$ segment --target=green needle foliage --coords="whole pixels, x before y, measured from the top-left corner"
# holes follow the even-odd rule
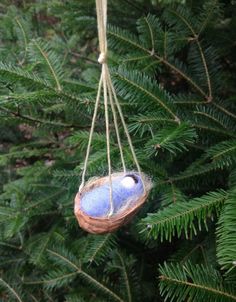
[[[235,257],[235,249],[236,247],[235,236],[234,236],[236,231],[234,227],[235,223],[236,215],[235,217],[236,206],[235,202],[236,194],[235,190],[230,192],[226,203],[224,209],[220,218],[218,227],[217,231],[218,239],[217,254],[218,260],[221,266],[225,269],[234,270],[236,262]]]
[[[179,301],[186,301],[186,299],[190,299],[192,301],[203,301],[206,299],[209,301],[235,301],[236,299],[232,286],[226,282],[223,281],[218,271],[217,271],[212,267],[207,267],[204,265],[194,265],[187,262],[183,265],[177,264],[165,264],[160,267],[160,289],[161,295],[168,297],[175,298]]]
[[[207,229],[207,218],[213,218],[215,213],[219,215],[221,208],[224,203],[226,196],[226,191],[220,191],[218,192],[212,192],[200,198],[195,198],[187,202],[183,202],[173,203],[169,206],[161,210],[156,213],[148,214],[147,218],[143,218],[140,224],[140,233],[144,233],[145,238],[152,238],[156,239],[159,235],[162,242],[165,238],[165,240],[171,240],[176,234],[179,238],[183,231],[186,238],[192,237],[193,233],[195,235],[197,234],[197,230],[201,231],[203,222]]]
[[[114,234],[89,235],[80,228],[73,214],[73,202],[80,183],[101,68],[97,62],[98,46],[94,0],[80,1],[14,1],[2,0],[0,7],[0,297],[1,302],[91,302],[118,301],[122,302],[185,301],[236,301],[236,133],[235,42],[236,7],[233,1],[185,1],[171,0],[149,1],[108,1],[108,60],[115,89],[142,169],[153,181],[153,188],[147,201],[132,221]],[[86,178],[108,175],[107,162],[104,106],[101,98]],[[122,170],[114,123],[110,121],[112,171]],[[117,120],[128,170],[135,169],[121,121]]]

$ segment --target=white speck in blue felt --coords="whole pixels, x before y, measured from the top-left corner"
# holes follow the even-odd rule
[[[143,194],[144,190],[142,181],[140,175],[135,173],[129,173],[127,175],[115,178],[112,182],[113,203],[114,209],[114,213],[118,213],[119,209],[127,205],[127,203],[131,201],[136,199]],[[106,216],[109,212],[110,208],[110,197],[109,193],[110,191],[109,181],[103,185],[96,187],[90,191],[86,192],[82,195],[81,200],[80,206],[82,211],[87,214],[93,217],[102,217]],[[130,177],[134,180],[132,185]]]

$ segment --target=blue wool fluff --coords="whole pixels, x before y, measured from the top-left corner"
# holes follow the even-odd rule
[[[140,175],[136,173],[129,173],[127,174],[116,178],[112,180],[113,203],[114,209],[113,213],[117,213],[121,207],[123,207],[129,204],[143,194],[144,190],[142,181]],[[109,214],[110,208],[110,198],[109,194],[110,186],[108,181],[106,183],[98,187],[96,187],[90,191],[84,193],[81,198],[80,206],[82,211],[87,214],[93,217],[103,217]],[[124,186],[124,181],[126,177],[132,178],[134,181],[134,185],[130,187]]]

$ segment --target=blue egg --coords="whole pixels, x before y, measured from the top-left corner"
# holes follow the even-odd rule
[[[112,180],[112,192],[114,212],[112,213],[117,213],[121,207],[123,207],[135,200],[144,193],[144,189],[142,181],[140,175],[137,173],[127,173],[126,175],[118,177]],[[82,194],[81,199],[80,206],[82,211],[87,214],[93,217],[103,217],[108,215],[110,210],[110,187],[109,181],[104,184],[89,191]]]

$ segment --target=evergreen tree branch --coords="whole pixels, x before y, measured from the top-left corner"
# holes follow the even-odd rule
[[[29,0],[27,5],[19,5],[14,0],[9,8],[7,4],[1,4],[0,25],[3,33],[1,43],[0,60],[7,63],[0,63],[0,268],[0,299],[20,302],[35,301],[52,301],[81,302],[93,300],[127,302],[165,300],[180,302],[223,302],[236,301],[236,248],[235,217],[236,153],[235,98],[233,52],[233,19],[227,17],[233,6],[229,1],[223,6],[219,0],[199,1],[187,1],[184,5],[177,0],[149,1],[140,0],[138,5],[125,0],[124,7],[115,1],[109,2],[109,18],[118,28],[109,28],[109,63],[112,74],[112,80],[121,104],[140,162],[145,173],[151,175],[155,184],[134,225],[125,227],[125,231],[98,236],[85,233],[78,225],[73,213],[72,201],[77,191],[77,183],[81,173],[83,155],[88,141],[88,132],[97,88],[98,64],[95,60],[98,40],[94,37],[96,24],[93,1],[56,1],[45,3]],[[100,103],[89,164],[88,177],[107,174],[106,143],[104,132],[104,104]],[[111,119],[111,157],[114,171],[121,168],[113,123]],[[152,265],[155,257],[164,261],[168,256],[177,263],[160,266],[159,297],[155,283],[157,273]],[[133,163],[123,129],[120,129],[128,171],[132,171]],[[146,15],[141,10],[123,11],[132,7],[143,5]],[[162,240],[174,241],[174,251],[171,244],[160,245]]]
[[[150,155],[157,154],[159,150],[166,150],[174,155],[178,152],[182,152],[186,150],[187,149],[186,145],[191,144],[195,141],[197,136],[194,128],[191,128],[188,124],[182,123],[180,125],[176,126],[167,127],[163,129],[159,130],[158,134],[155,135],[146,143],[145,148]]]
[[[18,68],[9,64],[8,65],[1,62],[0,63],[0,74],[4,79],[14,83],[17,81],[23,83],[25,86],[30,88],[45,89],[46,91],[50,91],[55,93],[55,97],[59,98],[63,97],[68,100],[68,99],[74,101],[78,102],[81,104],[87,104],[87,100],[81,100],[83,99],[77,97],[75,94],[69,93],[66,91],[61,89],[60,91],[57,89],[51,86],[50,83],[29,72],[22,69],[23,68]]]
[[[129,78],[124,74],[120,72],[115,72],[114,75],[119,79],[123,81],[134,88],[134,89],[138,90],[143,94],[148,96],[153,99],[162,107],[173,117],[175,121],[179,121],[179,119],[175,114],[163,100],[159,97],[146,88],[143,84],[141,87],[141,83],[137,83],[133,81],[131,75]]]
[[[7,287],[7,289],[19,302],[23,302],[23,301],[20,297],[19,295],[14,288],[13,288],[5,281],[1,278],[0,279],[0,285],[2,282],[2,284],[6,289]]]
[[[112,297],[115,301],[124,302],[126,302],[121,298],[115,293],[107,287],[100,282],[99,282],[94,278],[90,275],[86,273],[83,271],[80,272],[82,278],[92,285],[96,288],[98,288],[98,289]]]
[[[194,124],[190,124],[195,128],[197,128],[208,131],[220,134],[220,135],[236,138],[236,135],[229,131],[225,131],[221,129],[200,124],[201,123],[197,124],[193,123]]]
[[[154,41],[154,37],[151,25],[150,25],[148,20],[145,16],[144,19],[144,20],[147,24],[149,30],[151,41],[151,45],[152,45],[151,49],[151,53],[154,54],[155,50]]]
[[[62,89],[58,78],[55,71],[54,72],[54,68],[52,66],[51,62],[50,62],[47,54],[39,44],[36,40],[34,40],[34,44],[37,48],[45,60],[51,72],[51,73],[55,80],[56,86],[58,91],[61,91]]]
[[[198,225],[198,229],[201,230],[201,225],[203,222],[207,230],[207,217],[212,217],[214,212],[218,214],[226,198],[227,194],[224,190],[220,190],[216,192],[211,192],[201,197],[192,199],[188,202],[181,202],[173,204],[156,213],[148,214],[147,217],[142,219],[138,226],[140,232],[143,237],[148,240],[151,239],[157,239],[159,236],[162,242],[164,238],[165,239],[171,241],[172,237],[177,235],[179,238],[183,231],[184,231],[186,239],[197,233],[197,230],[195,226],[196,222]]]
[[[42,280],[36,281],[24,281],[24,284],[29,285],[45,284],[49,284],[53,283],[54,284],[64,279],[68,279],[70,277],[75,276],[79,273],[77,271],[75,272],[64,274],[62,274],[62,275],[55,278]]]
[[[207,94],[201,89],[199,85],[188,76],[185,73],[175,66],[170,62],[164,58],[154,53],[154,54],[148,49],[147,49],[139,44],[127,38],[116,32],[109,30],[108,29],[108,34],[115,37],[116,38],[122,40],[127,43],[132,45],[134,47],[141,50],[142,51],[149,54],[150,56],[155,58],[161,63],[162,63],[168,67],[172,70],[173,70],[182,77],[189,83],[203,96],[207,99]]]
[[[73,268],[77,271],[80,272],[81,270],[81,268],[79,267],[67,258],[61,254],[58,253],[52,250],[48,249],[47,248],[47,252],[59,258],[70,265]]]
[[[210,292],[218,296],[220,296],[232,299],[232,301],[236,301],[236,296],[223,291],[219,290],[206,286],[199,284],[189,282],[171,278],[162,275],[158,278],[160,278],[161,282],[174,283],[175,283],[182,286],[185,285],[189,287],[195,288],[201,290]],[[213,301],[215,301],[214,299]]]
[[[236,119],[236,115],[233,113],[229,111],[225,108],[221,106],[215,102],[212,102],[212,104],[220,110],[224,112],[226,114]]]
[[[156,55],[154,55],[159,61],[160,59],[160,63],[162,63],[169,67],[169,68],[173,70],[188,82],[206,99],[208,98],[207,94],[203,91],[197,83],[188,76],[182,71],[175,66],[167,60],[163,58]]]
[[[172,263],[168,264],[166,263],[162,266],[160,266],[160,289],[161,295],[172,299],[176,298],[176,301],[185,301],[189,299],[194,302],[202,301],[206,300],[212,302],[229,301],[236,301],[236,296],[233,289],[230,285],[223,281],[220,275],[214,268],[206,266],[200,265],[194,265],[190,263],[192,262],[188,262],[183,265]]]
[[[207,7],[207,14],[198,31],[198,36],[200,36],[206,27],[211,18],[212,18],[214,11],[215,10],[218,3],[218,0],[214,0],[216,1],[212,1],[212,3],[210,3],[210,7],[211,8]]]
[[[180,19],[189,29],[193,36],[194,40],[196,43],[198,47],[201,58],[205,71],[208,88],[208,91],[207,102],[211,102],[212,100],[212,93],[211,82],[207,64],[206,61],[206,59],[202,49],[201,45],[199,41],[199,34],[197,34],[192,26],[184,16],[179,13],[175,10],[173,10],[169,9],[169,11]]]
[[[214,171],[218,168],[213,164],[204,164],[196,168],[195,166],[193,169],[189,169],[186,171],[180,173],[179,175],[171,177],[168,180],[164,181],[164,183],[181,181],[186,180],[186,179],[202,175],[208,173],[212,171]]]
[[[208,68],[205,56],[203,50],[199,41],[199,39],[197,36],[196,40],[202,61],[205,71],[207,81],[208,89],[208,93],[207,102],[211,102],[212,100],[212,88],[211,81]]]
[[[39,123],[39,124],[56,126],[61,127],[65,127],[70,128],[75,126],[76,125],[72,125],[59,122],[55,122],[50,120],[41,119],[32,117],[33,116],[24,115],[19,112],[15,112],[11,110],[7,109],[3,107],[0,107],[0,110],[10,114],[17,118],[18,118],[29,121],[35,123]]]
[[[127,294],[128,302],[132,302],[133,300],[132,298],[130,286],[129,279],[127,272],[125,263],[122,256],[118,251],[117,254],[121,263],[121,268],[123,273],[124,279],[126,286],[126,290]]]
[[[221,265],[222,269],[226,269],[231,270],[235,268],[236,254],[236,227],[235,229],[236,221],[236,189],[234,189],[229,195],[225,203],[225,206],[223,210],[218,223],[217,234],[217,255],[220,266]]]
[[[4,62],[0,62],[0,76],[1,74],[4,78],[5,79],[10,80],[13,82],[17,81],[21,81],[28,86],[32,87],[38,87],[42,88],[42,87],[51,89],[50,88],[50,85],[45,81],[41,79],[37,76],[30,73],[29,72],[22,69],[9,64],[8,65],[3,63]]]
[[[96,262],[94,263],[99,264],[104,261],[105,257],[112,251],[116,244],[114,235],[112,234],[108,234],[101,236],[91,235],[87,237],[87,241],[86,250],[84,251],[83,262],[87,262],[91,263]]]
[[[24,55],[23,59],[18,63],[21,65],[23,65],[26,57],[27,49],[27,43],[28,43],[25,31],[22,24],[21,23],[18,17],[15,17],[15,20],[19,27],[22,33],[24,41]]]
[[[204,116],[213,121],[217,124],[221,126],[222,127],[227,130],[227,129],[223,123],[218,119],[207,112],[201,111],[194,111],[193,113],[197,115],[199,115]]]
[[[70,260],[61,254],[49,249],[47,249],[48,252],[68,264],[74,269],[75,269],[79,276],[80,276],[90,284],[102,291],[102,292],[107,294],[112,297],[115,301],[124,302],[120,297],[107,287],[103,284],[84,271],[74,263]]]

